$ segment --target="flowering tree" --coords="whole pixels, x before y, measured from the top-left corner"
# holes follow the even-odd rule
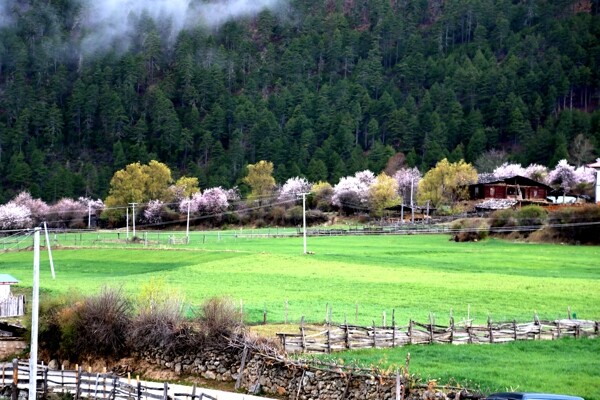
[[[328,182],[321,182],[315,183],[311,188],[311,193],[313,196],[314,202],[317,208],[323,211],[330,209],[332,202],[332,197],[334,193],[333,188]]]
[[[340,180],[333,188],[332,204],[340,208],[349,209],[364,208],[367,206],[369,198],[369,189],[375,178],[373,173],[368,170],[358,172],[353,176],[345,177]]]
[[[56,227],[64,227],[71,226],[78,223],[83,225],[83,219],[88,215],[88,205],[69,198],[63,198],[50,207],[48,221],[52,223]]]
[[[394,178],[398,184],[398,191],[405,205],[410,199],[412,189],[414,199],[417,194],[418,185],[422,178],[420,171],[415,167],[413,168],[403,168],[399,170],[394,174]]]
[[[159,200],[150,200],[147,204],[143,212],[143,221],[150,224],[156,224],[162,222],[162,214],[164,203]]]
[[[40,223],[46,219],[50,208],[45,202],[40,199],[33,199],[31,195],[27,192],[23,191],[16,196],[11,202],[17,205],[25,207],[29,210],[31,219],[33,224],[36,225]]]
[[[576,179],[575,168],[568,164],[567,160],[564,159],[559,161],[555,168],[551,171],[549,173],[546,180],[548,184],[556,188],[561,188],[563,191],[568,192],[576,186]]]
[[[548,174],[548,168],[544,166],[536,164],[530,164],[525,170],[525,176],[536,181],[541,182],[545,182],[546,178]]]
[[[22,205],[17,204],[14,202],[10,202],[0,207],[0,228],[5,230],[8,229],[15,229],[28,228],[32,226],[31,214],[29,209]]]
[[[506,162],[495,169],[492,174],[494,179],[501,180],[512,177],[517,175],[522,176],[526,176],[526,170],[519,164],[510,164]]]
[[[299,198],[300,194],[309,192],[311,185],[305,178],[297,177],[289,178],[281,188],[279,192],[278,201],[291,201]]]
[[[227,195],[227,191],[220,187],[216,187],[205,190],[202,194],[199,200],[198,207],[199,211],[205,214],[210,215],[218,214],[224,212],[229,206]]]
[[[477,172],[471,164],[466,163],[462,160],[455,163],[450,163],[446,158],[436,164],[436,166],[427,172],[419,184],[419,194],[418,198],[420,202],[430,201],[436,207],[441,205],[450,204],[467,197],[468,193],[468,185],[477,182]]]

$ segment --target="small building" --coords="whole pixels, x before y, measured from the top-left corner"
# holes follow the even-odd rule
[[[489,181],[481,180],[476,184],[469,185],[469,192],[471,200],[492,199],[507,199],[518,200],[545,201],[547,195],[552,189],[550,186],[523,176],[516,175],[512,177],[499,180],[493,180]]]
[[[595,169],[596,173],[595,186],[595,195],[594,202],[596,203],[600,203],[600,159],[598,159],[595,163],[589,164],[588,163],[588,167]]]
[[[12,276],[8,274],[0,274],[0,301],[3,301],[7,299],[11,296],[10,286],[19,283],[17,279]]]
[[[25,299],[24,295],[13,296],[10,289],[11,285],[17,284],[19,281],[11,275],[5,274],[0,274],[0,317],[10,317],[21,316],[25,314]]]

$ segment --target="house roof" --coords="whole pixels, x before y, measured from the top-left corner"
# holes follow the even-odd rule
[[[19,281],[15,278],[12,276],[8,274],[0,274],[0,285],[13,284],[17,284]]]
[[[600,169],[600,160],[598,160],[594,163],[586,165],[591,168]]]
[[[529,178],[518,175],[503,179],[498,180],[494,180],[480,179],[478,183],[471,186],[482,184],[500,184],[502,183],[510,185],[532,186],[543,187],[551,191],[551,187],[543,183],[534,180]]]

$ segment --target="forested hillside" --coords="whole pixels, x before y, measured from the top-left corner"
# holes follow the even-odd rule
[[[247,164],[265,159],[274,162],[277,182],[299,174],[314,182],[322,180],[335,184],[341,177],[368,168],[378,174],[392,155],[403,152],[406,164],[426,170],[443,158],[473,162],[481,173],[494,167],[495,159],[552,166],[565,157],[576,165],[594,160],[600,147],[600,2],[559,0],[284,0],[249,16],[242,16],[209,26],[202,20],[177,30],[177,20],[170,21],[145,13],[129,13],[126,18],[129,28],[116,35],[97,35],[87,0],[7,0],[0,8],[0,201],[6,201],[23,189],[47,201],[82,195],[105,198],[112,173],[131,162],[155,159],[168,164],[176,175],[197,176],[202,187],[231,186],[240,182]]]

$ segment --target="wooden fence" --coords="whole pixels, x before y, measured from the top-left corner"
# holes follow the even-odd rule
[[[44,399],[49,392],[58,393],[71,393],[75,399],[138,400],[146,399],[167,400],[202,399],[216,400],[215,397],[197,391],[195,385],[190,393],[176,393],[169,395],[169,387],[168,382],[152,384],[147,382],[143,383],[138,379],[133,380],[108,373],[97,373],[89,371],[84,371],[80,366],[74,370],[50,370],[47,366],[39,365],[36,382],[37,392],[43,394]],[[17,400],[19,390],[28,388],[29,380],[29,363],[13,360],[13,362],[1,364],[0,383],[0,388],[10,388],[11,400]]]
[[[25,295],[19,295],[17,296],[10,296],[4,300],[0,300],[0,317],[12,317],[21,316],[25,314]]]
[[[600,322],[596,321],[566,319],[551,321],[541,321],[535,318],[533,322],[526,323],[508,322],[494,323],[489,320],[487,325],[473,325],[469,323],[459,326],[451,318],[449,326],[437,325],[432,322],[425,324],[410,320],[408,326],[397,326],[393,322],[391,327],[379,327],[375,326],[365,327],[344,324],[323,330],[306,327],[302,321],[300,328],[300,333],[276,333],[287,353],[328,353],[350,349],[394,347],[409,344],[428,344],[437,343],[460,344],[502,343],[519,340],[552,340],[562,337],[572,337],[579,338],[599,335]]]

